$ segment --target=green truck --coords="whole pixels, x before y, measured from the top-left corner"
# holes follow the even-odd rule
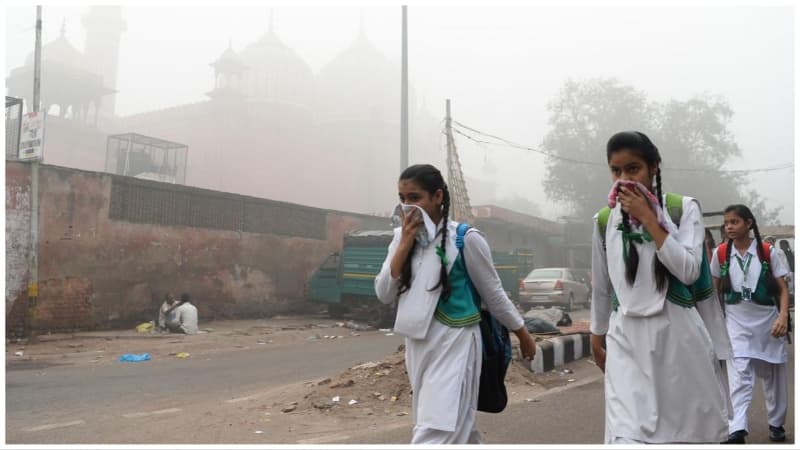
[[[347,316],[362,320],[373,326],[380,327],[392,327],[396,311],[396,305],[385,305],[377,299],[374,289],[374,279],[379,272],[388,252],[388,248],[393,236],[393,231],[354,231],[346,234],[343,239],[342,251],[329,255],[313,274],[307,285],[307,299],[312,302],[327,304],[329,316],[337,318]],[[493,257],[498,274],[505,289],[513,301],[518,299],[520,281],[533,269],[533,254],[525,249],[507,253],[493,253]]]

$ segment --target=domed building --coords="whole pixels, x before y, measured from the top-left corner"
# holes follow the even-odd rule
[[[98,171],[104,170],[106,135],[98,130],[98,125],[103,119],[101,111],[102,100],[113,95],[115,91],[106,84],[102,76],[94,72],[86,55],[71,44],[67,37],[66,29],[63,24],[59,37],[43,45],[41,51],[41,75],[40,110],[46,113],[46,140],[43,151],[45,161],[52,164]],[[33,111],[32,100],[34,73],[34,55],[32,51],[26,58],[23,66],[12,69],[6,79],[7,95],[24,99],[25,111]]]
[[[269,30],[258,40],[245,47],[240,53],[242,62],[250,68],[243,74],[242,91],[250,103],[267,102],[274,104],[284,104],[308,110],[313,106],[314,92],[314,79],[313,74],[306,62],[277,37],[271,24]]]
[[[115,91],[104,84],[103,77],[93,71],[85,55],[71,44],[66,36],[66,27],[62,25],[60,37],[42,46],[41,53],[41,79],[48,81],[41,84],[41,110],[63,119],[67,118],[84,123],[96,123],[101,99]],[[23,66],[11,70],[6,82],[8,94],[15,97],[29,98],[33,91],[34,53],[30,52],[26,58]]]
[[[321,69],[317,77],[318,92],[315,118],[322,140],[335,150],[325,162],[339,173],[346,174],[353,182],[343,183],[342,201],[347,201],[340,208],[366,213],[390,211],[396,201],[396,180],[400,171],[400,68],[391,62],[367,39],[362,25],[354,42]]]
[[[69,43],[64,30],[59,38],[44,46],[42,96],[44,109],[54,105],[46,123],[48,140],[44,151],[46,163],[97,171],[105,170],[108,135],[135,133],[189,146],[185,181],[187,185],[326,208],[365,213],[387,213],[396,203],[396,180],[400,170],[400,69],[369,41],[362,25],[354,41],[315,75],[303,58],[281,39],[270,22],[265,33],[255,41],[237,49],[230,41],[209,62],[214,82],[205,93],[206,99],[126,116],[113,114],[120,36],[127,28],[119,7],[91,7],[83,22],[86,29],[86,51],[82,52]],[[415,106],[412,88],[409,93],[409,161],[437,163],[433,157],[445,155],[438,145],[441,127],[437,120]],[[7,80],[8,95],[30,98],[33,68],[31,55],[25,66],[12,70]],[[164,87],[181,81],[164,76]]]

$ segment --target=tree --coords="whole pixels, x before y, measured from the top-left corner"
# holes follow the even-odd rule
[[[717,211],[732,203],[744,203],[751,207],[761,223],[773,223],[781,208],[768,209],[762,198],[743,183],[743,176],[717,171],[742,153],[728,127],[733,113],[726,100],[720,96],[700,95],[685,101],[673,100],[661,103],[649,101],[645,93],[614,79],[595,79],[584,82],[567,81],[554,100],[548,104],[550,130],[543,140],[542,149],[558,157],[548,158],[544,185],[547,195],[570,206],[574,214],[588,221],[605,203],[612,180],[606,164],[605,146],[609,137],[621,130],[637,130],[646,133],[659,149],[663,160],[662,175],[664,190],[693,196],[698,199],[704,211]]]

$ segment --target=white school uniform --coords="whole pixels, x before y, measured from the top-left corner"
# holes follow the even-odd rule
[[[438,283],[441,264],[434,247],[442,241],[440,235],[426,248],[417,248],[411,258],[412,272],[410,289],[398,297],[399,279],[392,278],[390,264],[400,240],[401,228],[396,228],[385,262],[375,280],[376,297],[386,304],[398,299],[398,308],[394,331],[405,336],[406,365],[412,390],[412,417],[414,424],[412,443],[432,444],[461,443],[480,443],[480,438],[475,423],[482,354],[481,334],[477,324],[459,328],[447,326],[432,318],[442,289],[428,290]],[[473,228],[465,235],[464,256],[469,276],[481,297],[484,305],[501,323],[512,331],[524,326],[522,317],[507,297],[493,264],[489,247],[482,235]],[[450,271],[458,253],[455,243],[457,222],[449,221],[446,253]]]
[[[733,410],[732,418],[729,423],[729,432],[748,429],[748,420],[747,415],[751,400],[756,377],[762,378],[768,415],[769,424],[776,427],[784,424],[788,403],[786,371],[787,354],[786,337],[776,338],[771,336],[770,332],[773,324],[778,318],[778,309],[774,306],[761,305],[743,300],[735,304],[726,304],[726,322],[733,348],[734,358],[728,369],[728,379]],[[761,265],[757,252],[757,243],[754,239],[746,252],[740,253],[735,247],[731,249],[729,270],[732,291],[741,292],[743,286],[755,291],[761,271]],[[773,246],[769,256],[772,275],[778,278],[787,274],[788,270]],[[718,249],[715,249],[711,265],[712,276],[720,279],[721,269],[718,259]],[[745,267],[749,255],[746,278],[738,262],[737,257]]]
[[[680,228],[668,222],[668,237],[658,251],[654,242],[635,244],[639,255],[639,264],[635,283],[631,286],[626,282],[621,233],[616,226],[622,222],[619,204],[611,212],[606,229],[606,251],[603,250],[595,215],[592,257],[593,298],[591,308],[591,330],[594,335],[606,335],[607,355],[605,370],[606,428],[605,442],[679,443],[718,443],[727,437],[728,398],[718,360],[729,358],[731,352],[719,302],[710,297],[701,301],[693,308],[682,307],[666,300],[665,292],[657,291],[653,267],[655,257],[682,283],[690,285],[699,277],[702,258],[704,231],[701,212],[696,200],[684,196]],[[616,293],[619,304],[618,311],[612,311],[612,292]]]

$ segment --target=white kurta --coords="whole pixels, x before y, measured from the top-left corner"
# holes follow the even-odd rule
[[[774,306],[759,305],[745,300],[738,303],[726,305],[726,321],[735,357],[740,358],[753,358],[776,364],[787,362],[786,337],[774,338],[770,333],[773,323],[778,319],[778,309]],[[740,293],[743,285],[754,291],[761,271],[761,264],[758,258],[755,239],[750,246],[745,254],[741,254],[734,248],[730,258],[729,271],[732,290]],[[787,274],[788,270],[784,265],[774,248],[770,254],[770,266],[774,277],[781,277]],[[720,278],[720,268],[717,249],[715,249],[711,263],[712,276]],[[750,261],[746,282],[743,271],[735,259],[741,257],[745,262],[746,254],[750,254]]]
[[[386,259],[375,281],[376,293],[381,302],[388,303],[398,298],[398,312],[394,331],[406,336],[406,365],[412,390],[412,418],[415,423],[413,443],[475,443],[477,438],[475,423],[482,352],[480,331],[477,324],[461,328],[449,327],[432,318],[441,290],[426,291],[438,282],[440,264],[434,248],[440,241],[440,237],[425,249],[417,249],[412,257],[411,289],[398,297],[399,280],[391,277],[390,264],[400,240],[400,229],[397,228]],[[512,331],[525,325],[522,317],[507,297],[492,262],[490,249],[483,236],[472,228],[465,238],[464,255],[469,275],[482,299],[483,305],[504,325]],[[455,244],[457,222],[449,222],[447,253],[450,267],[458,254]],[[426,311],[427,317],[421,315],[419,310]]]
[[[653,269],[654,258],[658,258],[673,275],[686,284],[694,283],[699,275],[702,258],[704,231],[699,205],[692,198],[684,197],[683,212],[679,229],[671,228],[663,247],[657,251],[654,243],[635,244],[640,257],[636,281],[632,287],[625,281],[621,238],[617,226],[622,220],[619,206],[612,210],[606,230],[607,251],[603,250],[595,216],[592,258],[593,297],[591,308],[591,332],[598,335],[606,334],[607,352],[605,379],[606,442],[631,440],[649,443],[717,443],[727,438],[728,399],[718,359],[730,357],[730,345],[723,324],[719,303],[713,299],[702,300],[699,308],[685,308],[665,300],[665,293],[656,291]],[[620,306],[618,311],[612,312],[611,290],[617,294]]]
[[[778,309],[774,306],[761,305],[743,300],[735,304],[726,304],[726,323],[733,347],[734,357],[727,371],[733,412],[729,425],[729,432],[749,429],[748,414],[756,377],[761,378],[763,386],[769,426],[782,426],[785,420],[788,404],[786,365],[787,357],[786,337],[776,338],[770,335],[771,329],[778,316]],[[741,253],[735,247],[731,249],[729,268],[732,291],[741,292],[743,286],[755,290],[762,269],[757,252],[757,243],[754,239],[746,252]],[[777,278],[788,274],[788,268],[774,247],[770,253],[770,267],[773,275]],[[711,265],[712,276],[720,279],[721,271],[717,249],[715,249]],[[747,266],[746,278],[742,268]],[[745,263],[749,257],[750,263]]]

